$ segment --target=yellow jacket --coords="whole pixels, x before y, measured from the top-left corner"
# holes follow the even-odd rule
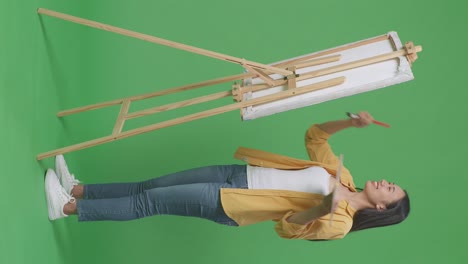
[[[275,230],[282,238],[315,240],[319,239],[338,239],[344,237],[351,229],[353,217],[356,211],[345,200],[339,203],[333,217],[331,226],[329,222],[329,215],[324,216],[306,225],[290,223],[285,220],[296,212],[303,211],[320,204],[323,199],[324,195],[283,190],[268,190],[236,189],[222,188],[221,193],[221,201],[226,214],[241,226],[271,220],[276,221]],[[335,177],[339,162],[338,158],[334,155],[328,142],[329,135],[316,125],[312,125],[307,131],[305,137],[305,144],[311,160],[302,160],[258,150],[241,147],[237,150],[234,157],[244,161],[250,165],[289,170],[302,169],[313,166],[321,166]],[[356,191],[352,177],[348,169],[343,168],[341,176],[341,183],[352,191]]]

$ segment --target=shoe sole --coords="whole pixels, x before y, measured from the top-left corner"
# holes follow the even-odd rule
[[[53,188],[54,180],[54,176],[55,178],[57,177],[53,171],[49,170],[48,170],[46,174],[45,185],[45,190],[47,199],[48,209],[48,214],[49,220],[54,220],[58,218],[57,214],[55,214],[53,208],[55,208],[55,203],[53,198],[52,200],[51,192]]]
[[[60,182],[62,181],[62,171],[61,171],[64,167],[67,171],[68,169],[66,163],[64,159],[63,155],[57,155],[55,158],[55,172]]]

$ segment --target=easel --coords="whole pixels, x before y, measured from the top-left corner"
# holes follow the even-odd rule
[[[58,112],[59,117],[120,104],[121,108],[111,135],[39,154],[36,158],[39,160],[121,139],[175,125],[255,105],[262,104],[311,92],[339,85],[345,83],[345,77],[337,77],[300,87],[295,86],[298,81],[304,80],[359,67],[397,58],[405,55],[411,63],[417,59],[417,53],[422,50],[421,46],[414,46],[412,42],[406,43],[405,48],[390,53],[372,57],[301,74],[296,74],[296,70],[307,67],[340,61],[340,55],[328,56],[345,48],[339,48],[332,49],[312,55],[286,61],[273,65],[267,65],[195,47],[100,23],[41,8],[36,11],[41,14],[100,29],[143,40],[238,64],[245,68],[246,73],[219,78],[136,96],[128,97]],[[129,114],[129,108],[132,102],[150,98],[228,82],[247,79],[253,77],[260,78],[264,82],[260,84],[247,86],[235,83],[231,90],[217,93],[135,112]],[[233,96],[235,103],[146,126],[122,132],[124,124],[127,120],[152,114],[227,97]],[[250,100],[243,100],[243,95],[248,92],[257,91],[281,85],[287,85],[288,89],[277,93]],[[389,38],[386,35],[351,44],[347,48],[357,47]],[[279,75],[283,78],[273,79],[270,75]]]

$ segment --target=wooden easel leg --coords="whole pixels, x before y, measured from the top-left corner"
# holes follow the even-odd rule
[[[95,146],[129,137],[172,126],[212,116],[219,114],[254,105],[266,103],[303,94],[313,91],[342,84],[345,80],[344,76],[336,78],[291,90],[288,90],[275,94],[237,103],[208,110],[182,117],[147,126],[108,136],[77,144],[47,152],[39,154],[37,157],[38,161],[46,158]]]
[[[201,55],[218,59],[233,63],[240,64],[245,63],[250,66],[262,70],[269,70],[276,73],[284,75],[292,74],[291,72],[284,69],[268,65],[246,60],[223,54],[187,45],[140,33],[109,25],[90,20],[85,19],[49,10],[40,7],[37,11],[40,14],[46,15],[64,20],[83,25],[107,31],[139,39],[158,44],[174,48],[183,50]]]
[[[225,91],[221,92],[186,100],[177,102],[160,106],[144,110],[133,112],[125,116],[126,120],[127,120],[148,115],[175,109],[196,104],[215,100],[227,97],[232,96],[232,91]]]

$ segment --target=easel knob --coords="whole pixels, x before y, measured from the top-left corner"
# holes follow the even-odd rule
[[[406,56],[408,60],[410,63],[411,64],[418,58],[417,53],[418,52],[422,51],[422,47],[420,46],[414,46],[414,44],[412,41],[408,41],[410,42],[405,43],[405,47],[407,54]]]

